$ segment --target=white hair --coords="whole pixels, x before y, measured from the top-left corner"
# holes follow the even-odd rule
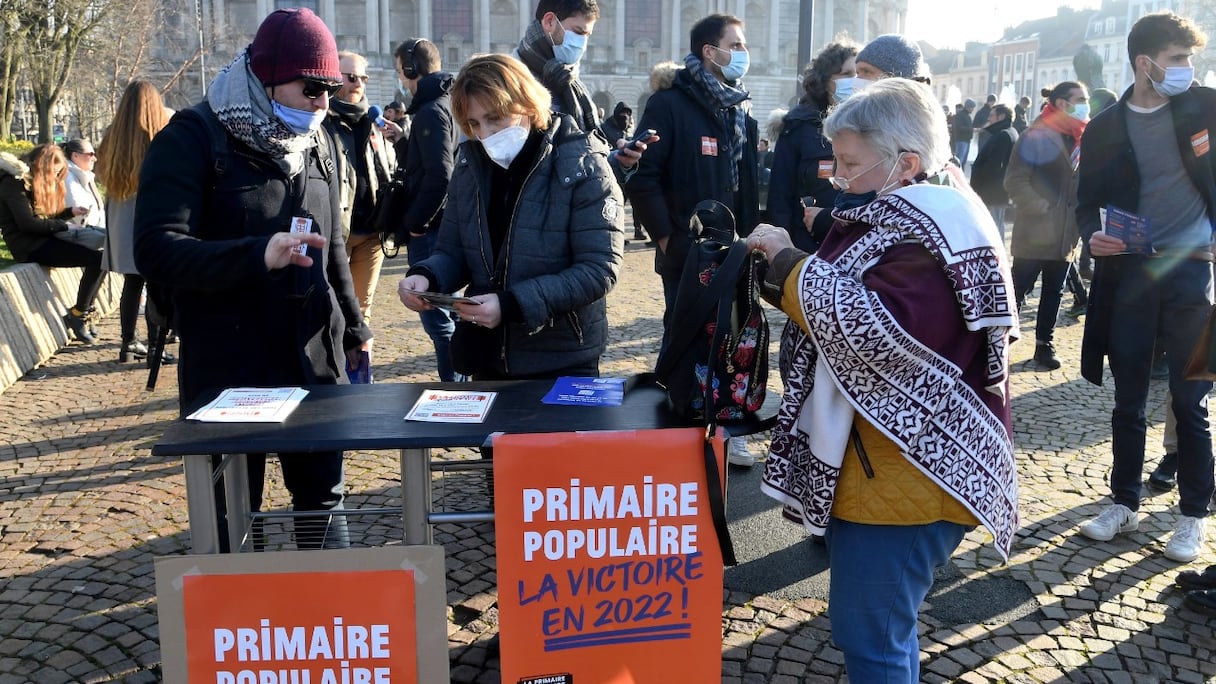
[[[824,122],[824,134],[830,141],[842,131],[850,131],[862,137],[871,148],[885,157],[895,158],[901,153],[913,153],[919,156],[923,170],[930,175],[940,170],[950,158],[949,135],[945,118],[929,87],[923,84],[902,78],[885,78],[856,93],[834,108]]]

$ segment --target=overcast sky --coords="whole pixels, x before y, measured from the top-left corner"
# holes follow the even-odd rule
[[[1006,28],[1028,20],[1054,16],[1060,4],[1079,9],[1094,9],[1100,5],[1100,0],[1071,0],[1062,3],[1058,0],[1004,0],[997,2],[986,0],[959,0],[947,3],[940,0],[908,0],[907,33],[909,38],[926,41],[938,48],[960,48],[968,41],[995,42]]]

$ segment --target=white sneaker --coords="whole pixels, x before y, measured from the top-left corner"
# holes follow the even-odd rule
[[[1207,521],[1203,518],[1181,516],[1174,533],[1165,547],[1164,555],[1171,560],[1183,563],[1188,563],[1197,559],[1201,552],[1205,542]]]
[[[1082,535],[1096,541],[1110,541],[1116,534],[1138,530],[1138,516],[1127,507],[1121,504],[1111,504],[1098,516],[1082,525],[1079,530]]]
[[[732,437],[727,440],[726,446],[727,456],[726,460],[728,464],[752,468],[758,459],[750,451],[745,437]]]

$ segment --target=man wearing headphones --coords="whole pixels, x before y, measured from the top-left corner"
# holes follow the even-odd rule
[[[404,180],[407,208],[397,228],[398,244],[407,244],[407,261],[412,266],[429,257],[434,248],[438,230],[441,225],[448,184],[452,174],[458,129],[453,125],[449,93],[454,79],[452,75],[442,70],[440,51],[434,43],[421,37],[401,42],[395,53],[397,71],[402,84],[413,96],[407,112],[411,121],[411,130],[403,149],[399,151],[401,164],[398,177]],[[452,366],[449,347],[455,324],[447,311],[437,308],[419,313],[424,329],[434,344],[440,381],[460,380]]]

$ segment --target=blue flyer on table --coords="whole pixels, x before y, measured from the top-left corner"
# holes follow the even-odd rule
[[[1149,219],[1120,209],[1112,205],[1105,207],[1105,233],[1110,236],[1121,240],[1127,245],[1127,253],[1136,254],[1153,254],[1151,228]]]
[[[620,406],[623,400],[625,379],[621,378],[604,378],[563,376],[558,378],[553,387],[542,400],[543,403],[558,405],[608,406]]]

